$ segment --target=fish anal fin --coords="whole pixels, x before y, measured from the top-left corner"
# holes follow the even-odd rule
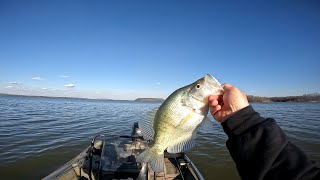
[[[195,146],[195,143],[196,133],[192,133],[192,135],[186,138],[185,138],[177,143],[176,143],[172,145],[168,146],[167,151],[167,152],[172,153],[177,153],[184,152],[189,150]]]
[[[145,163],[149,163],[153,171],[158,173],[159,172],[164,172],[165,170],[164,153],[157,153],[156,149],[152,148],[147,149],[140,154],[136,159],[137,162]]]

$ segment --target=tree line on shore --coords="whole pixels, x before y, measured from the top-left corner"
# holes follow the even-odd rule
[[[301,96],[294,96],[276,97],[265,97],[249,95],[247,97],[249,102],[320,102],[320,93],[313,93],[311,94],[305,94]]]

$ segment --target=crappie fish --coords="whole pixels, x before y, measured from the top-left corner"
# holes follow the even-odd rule
[[[189,85],[186,86],[179,89],[174,92],[164,101],[155,114],[153,121],[149,121],[142,128],[146,136],[154,140],[154,144],[143,152],[136,158],[137,162],[149,162],[154,172],[162,172],[165,170],[164,161],[164,152],[167,148],[167,152],[172,153],[177,153],[184,152],[192,148],[195,144],[195,139],[198,129],[201,124],[205,126],[212,126],[212,122],[207,117],[209,108],[208,97],[210,95],[221,95],[223,92],[221,85],[215,78],[208,74],[206,76]]]

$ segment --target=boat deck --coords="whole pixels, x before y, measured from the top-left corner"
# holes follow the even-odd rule
[[[155,173],[147,163],[136,163],[136,157],[143,151],[150,146],[149,142],[134,136],[102,136],[98,139],[94,138],[92,142],[92,146],[90,146],[69,162],[43,179],[59,179],[67,180],[90,179],[94,180],[98,179],[103,180],[125,179],[152,180],[160,180],[164,179],[171,180],[176,179],[193,180],[204,179],[201,174],[188,157],[184,153],[170,154],[164,151],[165,172]]]

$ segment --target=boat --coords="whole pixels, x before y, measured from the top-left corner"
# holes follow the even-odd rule
[[[42,179],[47,180],[82,180],[86,179],[93,180],[106,180],[121,179],[134,180],[169,179],[203,180],[204,179],[200,172],[188,156],[184,153],[171,154],[166,152],[164,153],[165,165],[165,172],[157,173],[153,172],[148,163],[142,163],[136,162],[136,157],[143,151],[152,145],[152,141],[148,141],[143,138],[143,133],[138,123],[134,123],[130,137],[129,135],[123,135],[99,134],[94,137],[91,142],[91,145],[74,158],[47,176]]]

